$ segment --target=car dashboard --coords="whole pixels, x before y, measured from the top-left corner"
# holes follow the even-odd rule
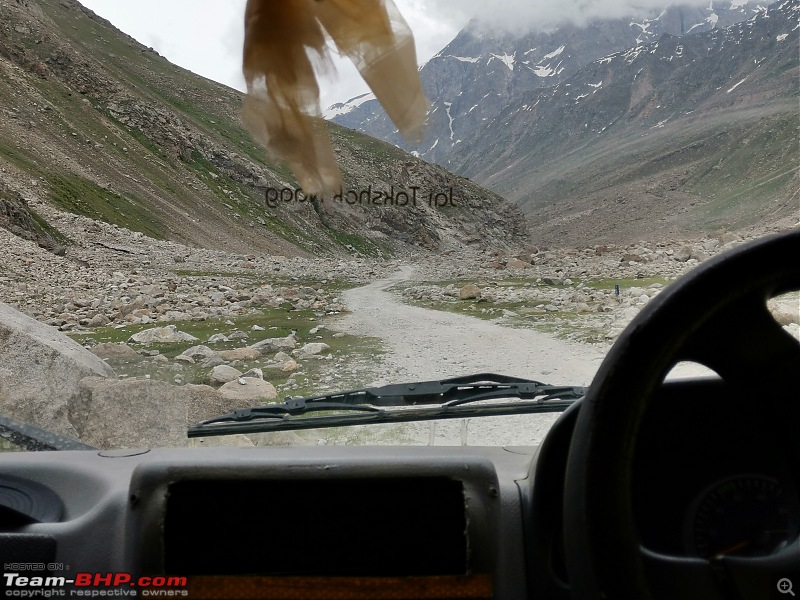
[[[417,447],[286,447],[159,449],[65,452],[5,453],[0,459],[0,552],[8,588],[38,576],[88,591],[138,590],[142,596],[156,593],[140,585],[158,583],[176,594],[190,597],[295,598],[570,598],[563,548],[564,473],[579,402],[560,417],[541,446],[523,448]],[[642,545],[656,553],[705,558],[720,552],[757,556],[779,551],[798,540],[800,440],[789,431],[798,418],[797,404],[777,395],[735,392],[716,379],[666,384],[643,426],[634,463],[632,502]]]

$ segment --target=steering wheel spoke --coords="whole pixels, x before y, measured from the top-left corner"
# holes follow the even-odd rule
[[[796,383],[800,360],[800,343],[784,330],[768,311],[765,299],[759,296],[749,296],[713,316],[696,331],[688,341],[680,359],[697,362],[711,368],[729,383],[734,384],[752,381],[752,372],[758,372],[762,379],[769,379],[773,384]]]
[[[706,600],[724,600],[725,594],[720,570],[715,568],[707,559],[683,557],[667,555],[655,552],[640,546],[641,561],[644,567],[646,578],[655,599],[672,599],[679,598],[688,600],[694,598]]]
[[[787,403],[800,399],[800,346],[769,314],[766,303],[771,297],[800,288],[800,229],[763,239],[715,257],[665,289],[645,307],[620,336],[599,369],[580,408],[569,449],[564,492],[564,540],[568,574],[574,598],[595,599],[665,598],[742,599],[764,597],[778,582],[780,567],[800,569],[800,549],[794,546],[764,558],[721,556],[710,560],[665,556],[641,548],[635,523],[632,490],[637,441],[643,421],[671,367],[684,360],[698,362],[715,370],[729,385],[744,391],[751,390],[753,381],[779,391]],[[672,590],[662,595],[658,589]]]

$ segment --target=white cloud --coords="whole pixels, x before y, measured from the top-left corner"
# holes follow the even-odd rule
[[[114,25],[147,46],[151,46],[172,62],[201,75],[239,89],[243,89],[243,79],[241,75],[241,47],[243,40],[243,16],[246,0],[188,0],[79,0],[82,4],[108,20]]]
[[[663,8],[670,4],[669,0],[406,0],[397,4],[406,4],[426,13],[428,19],[437,20],[441,23],[462,24],[474,16],[492,26],[515,32],[545,29],[567,22],[582,24],[597,19],[610,19],[641,14],[653,10]],[[680,5],[707,6],[714,0],[681,0]]]
[[[243,41],[243,17],[246,0],[118,0],[79,0],[86,6],[144,44],[153,47],[172,62],[201,75],[238,89],[245,89],[241,72],[241,49]],[[566,20],[580,22],[599,17],[618,17],[635,13],[635,7],[663,7],[668,0],[394,0],[415,34],[420,65],[444,47],[474,15],[494,26],[516,31],[534,28],[547,28]],[[324,78],[322,86],[322,107],[346,100],[367,90],[355,68],[338,58],[333,61],[337,70],[336,76]],[[684,0],[684,3],[708,4],[709,0]]]

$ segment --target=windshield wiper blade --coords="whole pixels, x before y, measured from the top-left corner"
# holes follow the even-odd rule
[[[371,423],[392,423],[477,416],[519,414],[543,412],[560,412],[585,395],[586,388],[574,386],[554,386],[531,380],[495,374],[477,374],[443,380],[388,385],[303,398],[287,397],[283,403],[242,409],[200,423],[188,429],[188,437],[194,437],[315,428]],[[517,401],[470,406],[475,402],[517,397]],[[303,417],[314,412],[334,412],[325,416]]]
[[[77,440],[22,422],[0,415],[0,436],[26,451],[61,451],[84,450],[97,450],[97,448],[82,443]]]

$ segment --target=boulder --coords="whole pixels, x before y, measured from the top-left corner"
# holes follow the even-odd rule
[[[186,430],[189,425],[247,406],[246,403],[226,398],[212,387],[201,385],[176,386],[160,381],[144,379],[110,380],[88,376],[80,381],[80,398],[71,406],[70,415],[82,442],[101,448],[141,448],[187,446]]]
[[[176,388],[185,392],[187,399],[187,425],[192,425],[204,420],[210,419],[251,405],[250,402],[230,398],[225,396],[211,386],[190,384]]]
[[[237,402],[242,401],[250,404],[254,404],[259,402],[276,399],[278,394],[276,389],[272,384],[261,379],[253,378],[240,378],[223,385],[219,390],[220,393],[224,399]]]
[[[99,448],[138,448],[186,446],[187,403],[181,388],[160,381],[150,380],[120,380],[110,381],[88,376],[81,381],[81,400],[73,404],[70,416],[83,442]]]
[[[144,358],[132,348],[124,343],[101,343],[91,347],[91,353],[104,360],[140,360]]]
[[[264,379],[263,373],[262,369],[258,368],[252,368],[240,376],[243,378],[247,378]]]
[[[286,373],[294,372],[300,368],[299,364],[298,364],[294,359],[290,358],[280,365],[280,371]]]
[[[309,442],[305,440],[293,431],[277,431],[275,432],[267,432],[254,434],[250,434],[246,436],[254,445],[259,447],[272,446],[285,446],[308,445]]]
[[[243,374],[239,370],[227,365],[218,365],[213,368],[210,375],[210,378],[213,383],[217,383],[224,384],[237,379]]]
[[[33,319],[5,304],[0,303],[0,414],[67,436],[76,437],[78,432],[70,421],[70,406],[80,395],[79,381],[87,376],[116,377],[114,371],[103,360],[55,329]]]
[[[687,246],[683,246],[675,251],[673,256],[676,261],[683,262],[687,262],[692,256],[692,249]]]
[[[464,300],[477,299],[481,297],[481,290],[477,285],[473,284],[468,284],[459,289],[459,299]]]
[[[191,363],[198,363],[205,367],[213,367],[222,364],[224,361],[216,352],[207,346],[199,345],[187,349],[174,359],[177,361],[187,359],[191,359]]]
[[[189,439],[189,447],[201,448],[204,447],[254,447],[255,445],[247,436],[240,434],[234,435],[218,436],[200,437]]]
[[[257,349],[247,347],[249,348],[242,348],[230,350],[224,350],[217,353],[223,360],[230,362],[238,360],[242,361],[259,359],[263,354]]]
[[[294,335],[290,334],[284,338],[268,338],[266,339],[251,345],[248,347],[255,349],[264,354],[270,354],[282,351],[293,350],[296,346],[296,339]]]
[[[510,269],[523,269],[529,267],[530,263],[524,261],[517,258],[512,258],[508,260],[506,267]]]
[[[129,342],[146,344],[151,343],[168,343],[188,341],[198,341],[198,338],[184,332],[178,331],[176,325],[169,325],[164,327],[148,329],[135,334],[130,337]]]
[[[319,342],[314,343],[308,343],[299,349],[296,353],[301,356],[313,356],[321,354],[326,351],[330,350],[330,346],[327,344]]]

